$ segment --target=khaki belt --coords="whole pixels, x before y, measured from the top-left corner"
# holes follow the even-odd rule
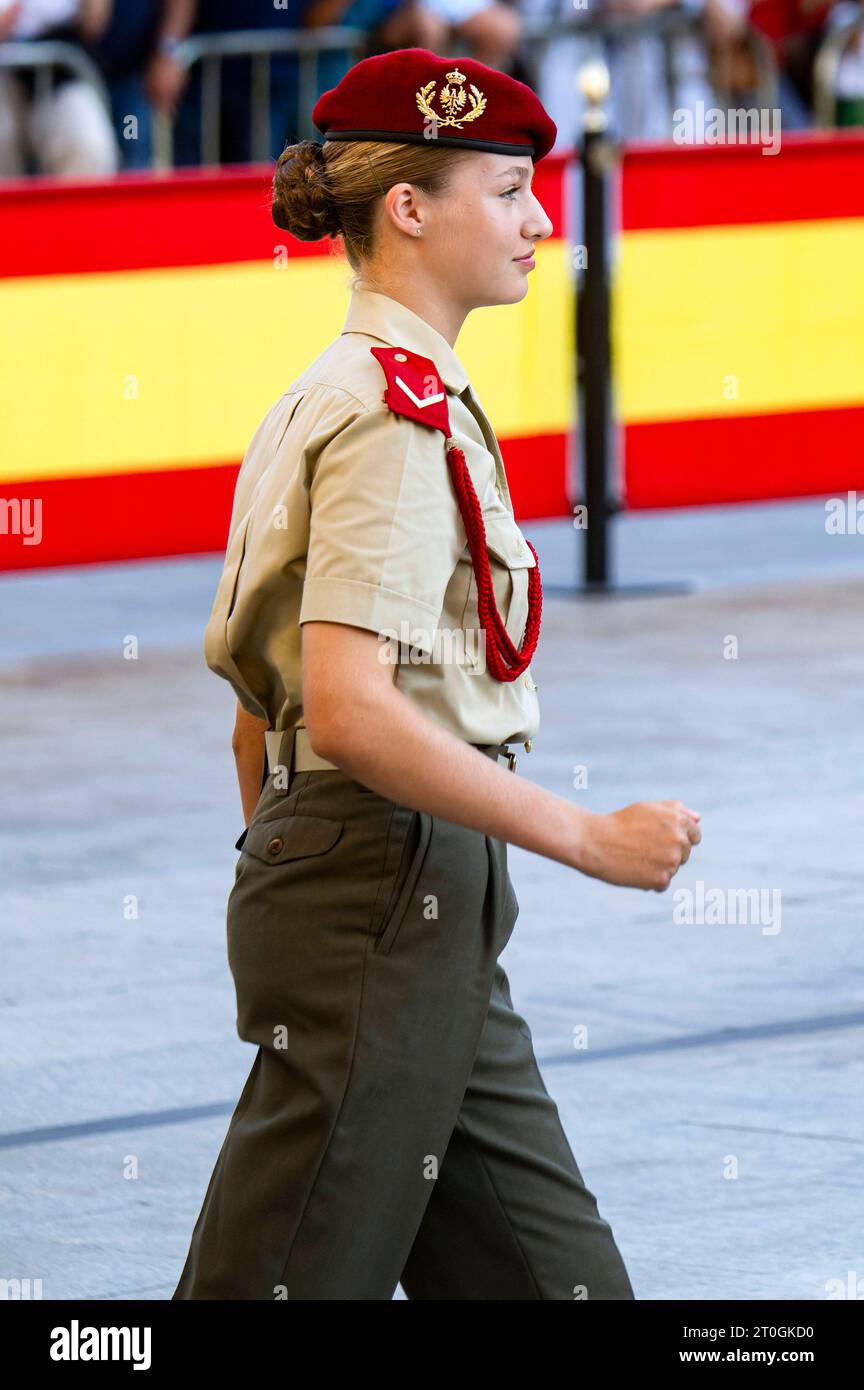
[[[295,771],[328,770],[337,770],[333,764],[316,754],[312,748],[308,733],[305,727],[299,726],[294,731],[294,746],[293,765]],[[289,731],[266,730],[265,741],[268,765],[271,772],[278,761],[281,743]]]
[[[294,743],[292,764],[295,771],[340,770],[336,765],[320,756],[313,750],[307,729],[303,726],[297,726],[293,731]],[[278,762],[283,738],[287,740],[290,730],[283,731],[267,730],[265,736],[268,767],[271,772]],[[509,770],[516,772],[516,754],[510,750],[509,745],[493,745],[472,745],[490,756],[495,756],[499,764],[507,766]]]

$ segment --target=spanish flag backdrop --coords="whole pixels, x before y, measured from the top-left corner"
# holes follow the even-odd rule
[[[125,174],[112,181],[65,184],[42,178],[4,184],[0,192],[4,236],[0,256],[0,324],[3,385],[1,503],[41,499],[42,540],[29,546],[8,527],[0,536],[0,567],[7,569],[223,550],[238,465],[264,413],[341,330],[350,297],[351,268],[330,242],[301,243],[273,226],[269,208],[270,166],[235,166],[171,174]],[[519,515],[555,515],[567,510],[566,448],[573,415],[573,314],[569,248],[562,226],[565,163],[550,157],[539,166],[534,186],[556,229],[539,250],[529,294],[519,305],[487,308],[468,317],[457,349],[501,440],[515,509]]]
[[[687,505],[825,493],[864,486],[864,134],[851,132],[785,136],[778,154],[764,154],[758,145],[635,147],[624,154],[621,173],[620,234],[613,299],[616,413],[623,425],[624,502],[630,508]]]
[[[39,177],[0,186],[0,358],[3,388],[0,435],[0,569],[10,569],[223,550],[239,460],[266,410],[341,329],[350,293],[351,269],[330,243],[299,243],[273,227],[269,211],[270,166],[239,166],[72,184]],[[648,508],[815,494],[864,487],[864,134],[786,135],[777,155],[746,144],[625,148],[618,175],[612,281],[613,406],[621,428],[619,490],[624,507]],[[470,315],[456,346],[500,438],[518,518],[568,515],[576,496],[568,481],[568,435],[575,423],[572,162],[551,156],[540,163],[533,186],[553,222],[554,235],[539,247],[527,297],[518,305],[482,309]],[[28,544],[14,526],[15,508],[39,499],[42,515],[40,544]]]

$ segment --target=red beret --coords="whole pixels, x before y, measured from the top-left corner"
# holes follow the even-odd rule
[[[557,138],[557,128],[531,87],[472,58],[447,58],[422,48],[408,48],[370,57],[354,65],[334,88],[322,94],[311,113],[314,124],[327,140],[373,140],[423,144],[427,142],[504,154],[531,155],[536,163],[548,153]]]

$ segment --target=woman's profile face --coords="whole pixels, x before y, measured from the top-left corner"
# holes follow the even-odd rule
[[[535,244],[551,235],[552,223],[530,187],[535,169],[530,155],[505,155],[476,151],[455,167],[448,191],[436,199],[424,199],[422,211],[422,253],[425,267],[438,272],[456,299],[469,308],[517,302],[527,295],[529,277],[534,273],[528,259]]]

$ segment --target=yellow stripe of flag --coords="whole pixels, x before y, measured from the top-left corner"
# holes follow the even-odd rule
[[[626,232],[621,239],[613,317],[617,411],[626,423],[794,411],[864,403],[864,219],[836,220]]]
[[[0,427],[2,476],[6,481],[201,466],[241,458],[264,412],[341,330],[350,297],[350,266],[332,257],[308,257],[279,268],[253,263],[15,279],[0,282],[0,354],[5,402]],[[501,436],[564,431],[571,417],[572,318],[566,244],[559,239],[539,249],[527,296],[518,306],[498,306],[469,316],[456,349]]]

